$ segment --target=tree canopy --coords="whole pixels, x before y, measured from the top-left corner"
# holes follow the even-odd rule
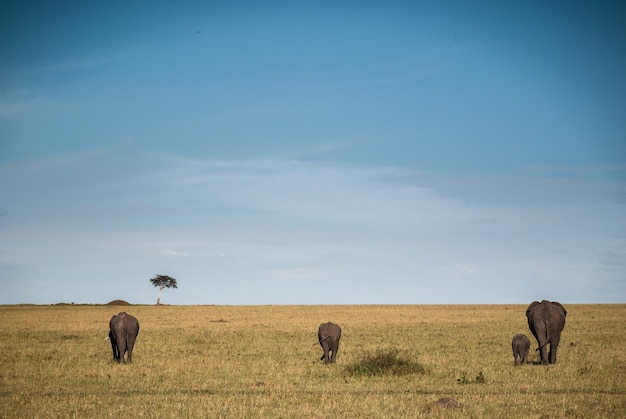
[[[178,288],[176,279],[171,277],[167,275],[158,275],[155,277],[150,279],[150,281],[154,286],[159,288],[159,290],[156,304],[159,305],[160,303],[160,299],[161,293],[164,288]]]

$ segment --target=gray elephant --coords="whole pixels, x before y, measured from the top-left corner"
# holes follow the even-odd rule
[[[341,328],[336,324],[329,322],[320,325],[318,331],[318,340],[324,352],[320,360],[324,360],[326,364],[331,363],[335,363],[337,354],[338,352],[341,335]]]
[[[512,348],[514,359],[515,365],[520,365],[526,363],[528,354],[530,347],[530,339],[526,335],[522,334],[516,334],[512,340]]]
[[[139,332],[139,321],[133,316],[124,312],[121,312],[117,315],[112,317],[109,324],[110,325],[109,338],[111,342],[114,360],[119,363],[132,362],[132,353],[136,338]],[[127,352],[127,360],[124,359]]]
[[[557,355],[557,351],[562,331],[565,325],[566,310],[560,303],[544,300],[540,302],[535,301],[529,305],[526,311],[529,327],[532,333],[537,340],[539,346],[537,350],[540,352],[541,364],[552,364],[556,363]],[[550,344],[549,354],[547,352],[547,345]]]

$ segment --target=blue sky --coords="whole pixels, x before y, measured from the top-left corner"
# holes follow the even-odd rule
[[[155,2],[132,5],[127,2],[24,2],[0,5],[0,304],[73,302],[102,303],[119,298],[135,303],[155,303],[157,291],[148,280],[159,273],[176,277],[180,288],[163,292],[163,304],[354,304],[525,303],[546,298],[571,303],[626,303],[626,17],[624,2],[260,2]]]

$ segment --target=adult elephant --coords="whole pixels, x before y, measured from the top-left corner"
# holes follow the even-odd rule
[[[139,323],[137,318],[125,312],[120,312],[119,314],[112,317],[109,324],[110,326],[109,337],[111,342],[114,360],[120,363],[132,362],[132,353],[136,338],[139,332]],[[124,359],[127,352],[127,360]]]
[[[535,301],[530,304],[526,311],[526,314],[530,330],[537,340],[542,364],[552,364],[556,363],[557,351],[562,331],[564,327],[567,311],[560,303],[544,300],[540,302]],[[550,345],[549,353],[547,353],[547,345]]]
[[[324,352],[320,360],[324,360],[326,364],[331,363],[335,363],[339,347],[339,343],[341,336],[341,330],[338,325],[330,322],[320,324],[318,331],[318,340]]]

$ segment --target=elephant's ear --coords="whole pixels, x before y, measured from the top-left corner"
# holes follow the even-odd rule
[[[567,312],[564,306],[557,302],[552,302],[552,304],[559,307],[563,312],[564,316],[566,316]]]
[[[537,301],[533,301],[529,306],[526,311],[526,316],[528,317],[534,306],[541,304]]]

